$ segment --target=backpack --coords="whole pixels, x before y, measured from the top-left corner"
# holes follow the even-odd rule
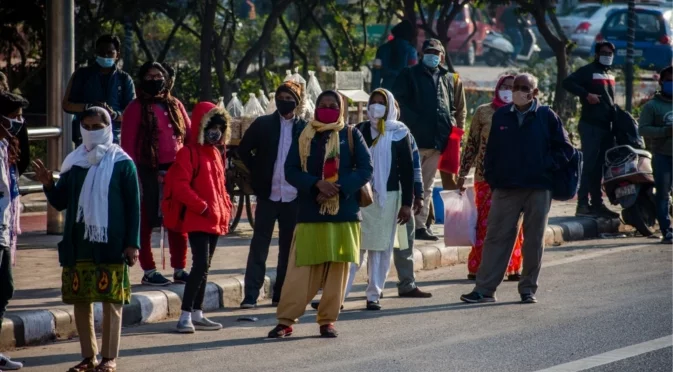
[[[583,156],[582,152],[573,147],[573,154],[568,164],[564,167],[557,169],[552,172],[552,199],[559,201],[567,201],[573,199],[576,195],[579,189],[582,175],[583,161]],[[549,106],[540,106],[538,109],[541,115],[541,120],[544,128],[546,128],[547,140],[551,135],[550,125],[548,121],[549,110]]]
[[[173,192],[172,188],[172,184],[170,181],[165,183],[168,186],[163,199],[161,202],[161,208],[163,216],[163,225],[169,230],[180,232],[186,213],[186,206],[172,197]],[[198,150],[194,156],[195,149],[188,147],[190,154],[190,162],[193,166],[195,163],[197,167],[193,167],[191,182],[193,183],[200,171],[200,164]],[[165,175],[168,179],[170,175],[170,167],[169,172]],[[196,164],[194,161],[194,157],[196,157]]]

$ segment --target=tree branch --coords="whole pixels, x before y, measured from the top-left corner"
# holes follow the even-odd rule
[[[317,18],[313,12],[309,12],[310,16],[315,24],[318,28],[329,47],[333,55],[334,61],[334,66],[338,69],[340,65],[340,57],[338,51],[333,42],[330,36],[324,27],[321,23]]]
[[[153,55],[146,42],[144,38],[142,29],[140,29],[139,24],[138,26],[137,21],[134,20],[131,24],[133,29],[137,36],[140,48],[142,49],[146,56],[147,60],[151,61],[155,59],[154,58]]]
[[[179,22],[175,22],[173,27],[167,38],[161,51],[157,59],[158,62],[162,62],[165,60],[174,38],[181,25],[190,13],[188,12],[184,14]]]

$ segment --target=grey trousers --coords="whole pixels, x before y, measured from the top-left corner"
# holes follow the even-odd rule
[[[402,249],[394,249],[393,251],[395,267],[398,275],[398,281],[397,286],[398,290],[398,294],[408,293],[416,288],[414,269],[414,260],[413,256],[415,233],[415,222],[413,217],[407,222],[406,226],[408,238],[408,249],[400,250]]]
[[[538,287],[538,279],[544,247],[544,239],[551,203],[551,192],[546,190],[522,189],[497,189],[492,193],[491,208],[488,218],[488,227],[483,249],[482,261],[477,274],[475,291],[488,296],[493,296],[498,286],[503,280],[518,231],[518,221],[523,213],[523,228],[524,240],[522,248],[523,261],[522,276],[518,286],[519,294],[535,294]]]

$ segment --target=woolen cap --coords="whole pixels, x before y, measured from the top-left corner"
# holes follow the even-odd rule
[[[291,94],[295,99],[298,105],[301,101],[302,93],[302,85],[294,81],[284,81],[278,88],[276,92],[276,96],[278,96],[280,92],[285,92]]]

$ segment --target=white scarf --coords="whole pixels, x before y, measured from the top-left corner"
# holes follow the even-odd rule
[[[391,169],[392,159],[391,145],[393,141],[400,141],[409,134],[409,130],[405,124],[397,120],[398,116],[398,111],[395,105],[395,99],[390,91],[383,89],[377,89],[377,91],[384,91],[387,97],[387,116],[385,122],[385,131],[379,138],[376,144],[370,149],[374,171],[373,172],[372,186],[374,191],[377,204],[382,207],[386,204],[387,184]],[[372,138],[375,140],[379,133],[376,127],[376,120],[370,120]]]
[[[131,159],[118,145],[112,143],[112,128],[110,124],[103,129],[91,132],[81,127],[83,143],[67,156],[62,165],[60,172],[65,173],[75,166],[90,170],[87,174],[79,196],[76,222],[84,221],[85,226],[84,238],[97,243],[108,243],[108,196],[111,178],[116,161],[117,162]]]

